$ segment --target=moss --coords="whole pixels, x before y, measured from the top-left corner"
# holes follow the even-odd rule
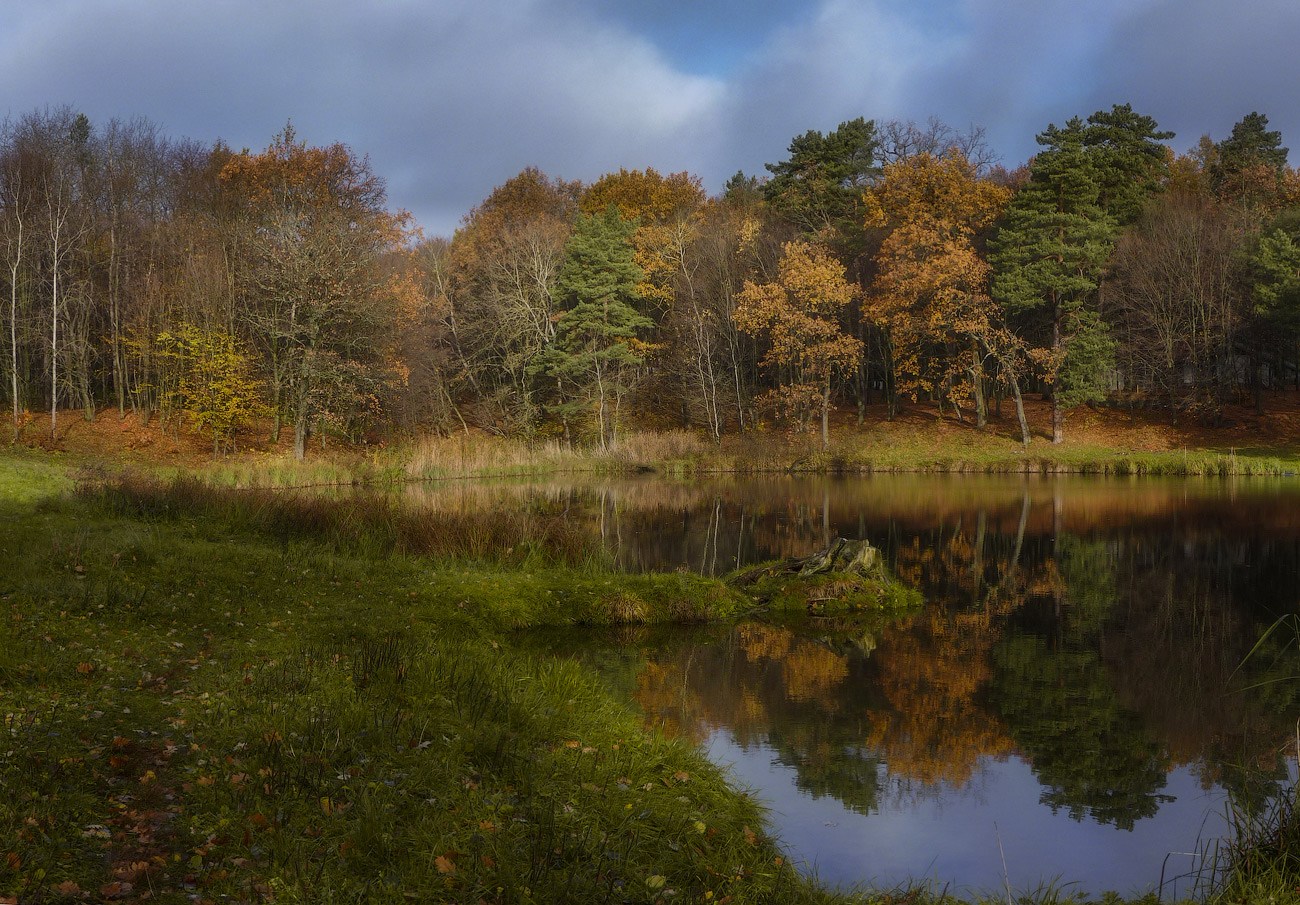
[[[807,616],[826,617],[854,614],[871,615],[900,613],[922,607],[924,600],[920,593],[899,583],[881,569],[870,575],[841,571],[826,572],[808,576],[791,575],[784,571],[785,561],[772,561],[734,573],[727,580],[734,582],[746,575],[762,574],[751,582],[741,582],[744,594],[758,602],[764,612],[777,617]]]

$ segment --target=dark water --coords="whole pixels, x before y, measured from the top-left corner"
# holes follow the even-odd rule
[[[1195,481],[890,477],[860,479],[773,479],[683,484],[649,480],[586,485],[457,486],[426,492],[420,503],[435,506],[526,506],[564,513],[623,569],[691,569],[715,575],[764,558],[808,554],[836,535],[865,538],[880,548],[897,576],[925,592],[924,611],[875,625],[817,624],[796,629],[753,623],[735,629],[567,636],[557,649],[594,663],[656,725],[696,742],[771,806],[774,827],[793,856],[831,883],[887,886],[924,878],[955,891],[1025,889],[1056,880],[1082,892],[1150,890],[1187,895],[1228,829],[1225,813],[1266,807],[1270,795],[1292,779],[1300,689],[1300,658],[1284,630],[1259,639],[1278,618],[1300,610],[1300,485],[1293,481]]]

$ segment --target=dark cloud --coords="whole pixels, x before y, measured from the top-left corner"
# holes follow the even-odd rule
[[[1193,146],[1203,133],[1219,141],[1229,134],[1233,124],[1254,110],[1267,114],[1273,129],[1280,129],[1293,146],[1300,146],[1300,109],[1296,102],[1296,86],[1300,84],[1300,58],[1295,45],[1300,32],[1300,6],[1289,0],[1252,0],[1230,4],[1218,0],[1157,0],[1118,20],[1099,63],[1097,86],[1091,97],[1098,103],[1109,97],[1154,115],[1163,126],[1179,133],[1173,145],[1182,151]]]
[[[495,186],[530,164],[560,177],[590,180],[621,166],[697,172],[713,190],[738,168],[760,174],[764,163],[782,159],[790,138],[810,128],[827,129],[856,116],[923,120],[932,113],[959,127],[983,123],[992,144],[1013,165],[1034,151],[1033,135],[1049,123],[1126,101],[1180,133],[1176,146],[1187,147],[1205,130],[1221,138],[1249,110],[1260,109],[1287,135],[1300,128],[1291,94],[1300,65],[1287,40],[1300,32],[1300,8],[1278,0],[1225,4],[1218,0],[827,0],[806,3],[607,0],[404,0],[365,5],[345,0],[215,0],[201,5],[163,0],[11,0],[0,8],[0,81],[9,113],[69,102],[96,120],[145,114],[169,134],[260,149],[290,119],[308,142],[344,141],[367,155],[388,183],[393,204],[411,209],[430,231],[445,233]]]

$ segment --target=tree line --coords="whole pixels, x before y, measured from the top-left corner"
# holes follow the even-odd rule
[[[828,443],[832,410],[883,403],[888,418],[921,398],[982,428],[991,409],[1010,399],[1029,444],[1022,394],[1041,391],[1053,400],[1053,439],[1062,439],[1064,408],[1106,400],[1167,407],[1182,417],[1213,420],[1233,400],[1265,405],[1264,389],[1300,383],[1300,179],[1265,115],[1250,113],[1224,138],[1175,154],[1155,120],[1121,105],[1044,129],[1036,156],[1013,172],[998,166],[979,129],[857,119],[797,136],[763,178],[737,173],[715,197],[691,174],[622,169],[581,185],[527,167],[466,214],[452,238],[424,238],[406,214],[390,210],[384,183],[349,147],[310,147],[288,126],[259,152],[168,138],[144,118],[96,125],[69,107],[30,112],[0,126],[0,235],[4,376],[15,438],[45,412],[51,437],[69,409],[192,422],[221,450],[252,422],[291,432],[300,457],[312,436],[360,438],[394,431],[479,429],[526,438],[545,436],[609,447],[629,420],[646,427],[692,426],[717,437],[770,424],[818,431]]]

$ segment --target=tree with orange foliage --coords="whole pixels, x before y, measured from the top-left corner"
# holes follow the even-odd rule
[[[1007,188],[977,177],[974,167],[956,150],[939,157],[924,153],[886,165],[882,180],[866,194],[867,226],[890,229],[877,255],[878,274],[866,299],[865,314],[880,328],[885,339],[893,395],[926,392],[949,398],[960,419],[961,409],[954,396],[971,393],[978,427],[985,423],[985,361],[991,351],[1003,349],[997,309],[987,292],[991,269],[976,250],[976,237],[996,220],[1011,196]]]
[[[824,248],[799,241],[785,243],[776,281],[758,285],[748,281],[738,296],[735,317],[738,328],[747,333],[766,336],[770,345],[761,363],[778,374],[781,384],[768,395],[781,408],[792,414],[799,425],[806,425],[808,415],[820,407],[822,448],[829,447],[829,409],[833,377],[849,374],[858,366],[864,350],[862,341],[843,332],[838,318],[858,292],[845,278],[843,267]]]
[[[262,154],[234,154],[224,165],[219,179],[241,204],[243,236],[250,261],[240,280],[244,316],[266,360],[277,435],[284,416],[294,424],[294,455],[303,458],[308,431],[324,422],[343,427],[375,410],[386,375],[383,340],[396,313],[391,286],[381,265],[385,254],[403,242],[405,217],[385,210],[385,187],[366,162],[341,144],[315,149],[298,140],[288,125]]]

